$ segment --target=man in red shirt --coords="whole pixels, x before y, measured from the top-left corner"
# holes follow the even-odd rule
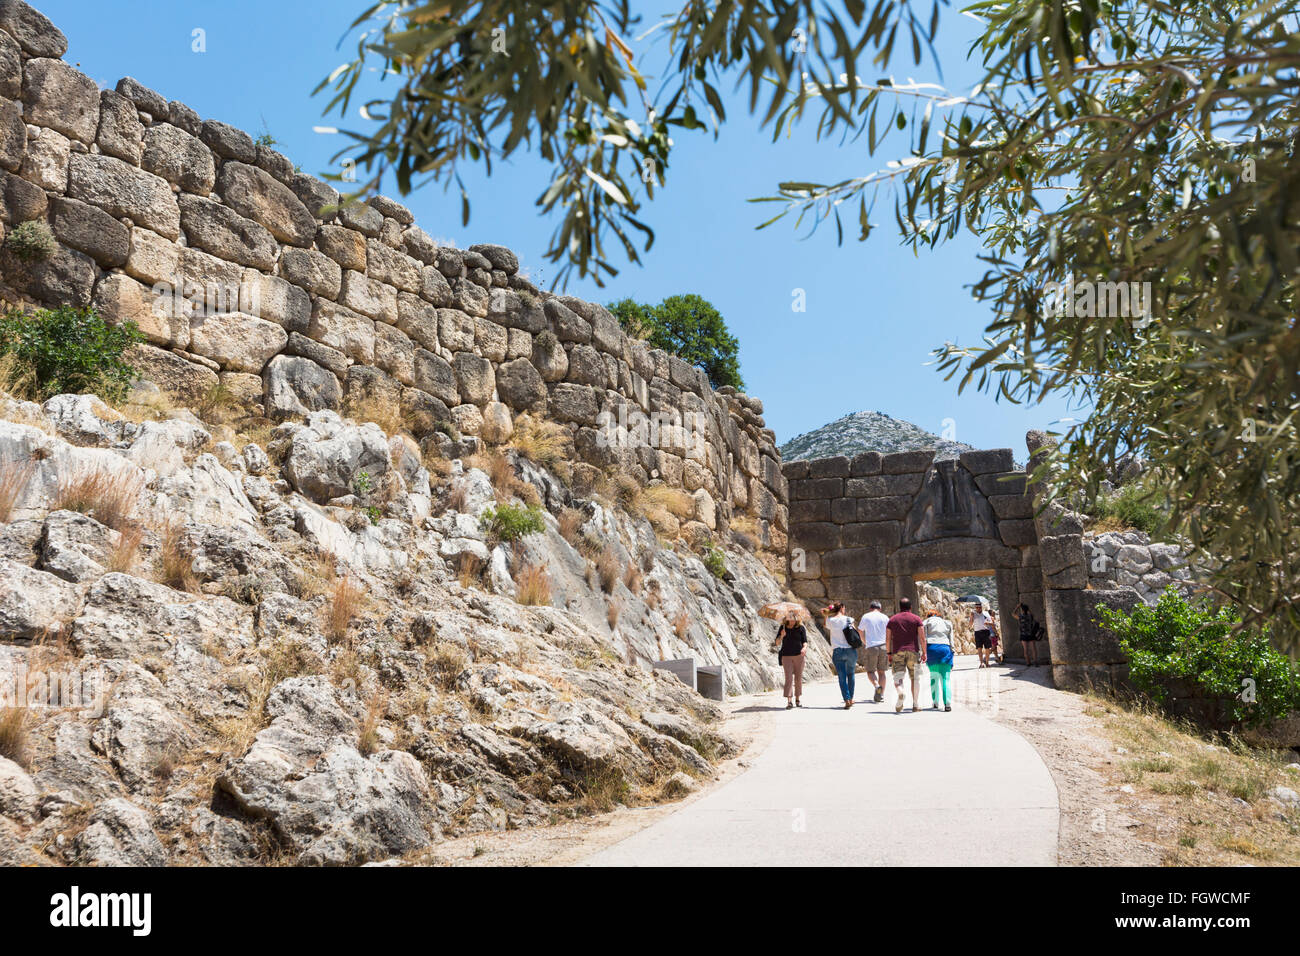
[[[912,714],[918,711],[919,675],[918,661],[924,664],[926,657],[925,643],[919,637],[923,627],[923,620],[911,611],[911,602],[907,597],[899,600],[899,612],[890,618],[886,630],[886,651],[893,675],[896,692],[895,713],[902,712],[904,705],[903,680],[905,671],[911,678]]]

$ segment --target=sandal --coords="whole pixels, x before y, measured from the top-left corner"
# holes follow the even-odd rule
[[[785,709],[790,710],[788,709],[793,709],[794,705],[788,698],[787,700],[787,704]]]

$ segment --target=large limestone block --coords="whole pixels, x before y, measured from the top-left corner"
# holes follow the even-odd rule
[[[482,406],[492,399],[495,386],[495,378],[492,365],[487,359],[470,352],[459,352],[454,355],[453,362],[461,403]]]
[[[22,79],[22,62],[21,49],[15,39],[2,29],[0,29],[0,96],[14,101],[21,97]]]
[[[180,271],[181,247],[149,230],[133,227],[130,231],[130,246],[125,268],[127,274],[147,284],[162,283],[176,284]]]
[[[93,80],[58,59],[41,57],[28,60],[23,70],[23,99],[27,106],[25,115],[29,124],[53,128],[67,136],[87,144],[94,143],[99,121],[100,90]]]
[[[54,197],[51,208],[51,226],[56,237],[61,243],[89,255],[103,267],[121,267],[127,262],[130,246],[130,230],[107,213],[97,207],[64,197]]]
[[[359,272],[348,270],[343,275],[340,302],[348,308],[371,318],[393,324],[398,321],[398,309],[397,292],[395,288]]]
[[[160,122],[143,132],[143,151],[139,162],[143,168],[177,185],[186,192],[207,196],[212,190],[216,179],[215,164],[211,151],[197,138],[175,126]]]
[[[402,293],[398,297],[398,316],[397,327],[421,347],[432,352],[437,352],[439,345],[438,329],[439,323],[437,308],[414,295]]]
[[[72,155],[69,167],[70,172],[68,192],[71,197],[99,206],[116,217],[128,217],[137,225],[143,226],[173,240],[180,236],[181,211],[168,183],[161,178],[110,156],[86,153]]]
[[[227,370],[260,373],[271,358],[282,350],[287,342],[287,332],[278,324],[240,313],[225,313],[195,317],[191,322],[191,337],[190,350],[214,360]]]
[[[0,0],[0,29],[15,39],[27,56],[56,59],[63,56],[67,49],[67,37],[46,17],[23,0]]]
[[[373,279],[394,287],[403,292],[415,294],[420,292],[422,285],[422,265],[410,257],[389,247],[379,240],[371,239],[367,241],[367,274]]]
[[[262,375],[265,391],[265,403],[267,416],[275,420],[291,417],[305,417],[314,411],[339,409],[342,395],[338,379],[333,373],[306,358],[298,356],[278,355],[271,359]]]
[[[94,261],[87,255],[59,244],[53,255],[46,259],[34,262],[19,260],[9,249],[0,250],[0,271],[14,288],[41,304],[83,306],[89,303],[98,271]]]
[[[307,334],[309,338],[343,353],[359,364],[373,365],[375,354],[375,321],[326,300],[317,299],[313,310]]]
[[[223,164],[217,180],[217,187],[225,203],[244,216],[261,224],[279,241],[296,246],[310,246],[315,237],[317,226],[316,220],[291,189],[263,170],[243,162],[231,161]]]
[[[68,180],[68,168],[71,152],[71,141],[56,130],[33,127],[33,132],[27,142],[20,173],[23,178],[49,192],[62,193],[66,191]]]
[[[365,235],[340,225],[327,224],[320,227],[317,234],[316,243],[319,250],[339,264],[342,269],[365,273],[367,251]]]
[[[23,120],[20,104],[12,100],[0,99],[0,167],[17,173],[23,166],[27,153],[27,136],[26,125]],[[0,71],[5,67],[0,58]]]
[[[240,215],[231,208],[206,198],[183,194],[179,198],[181,224],[191,245],[196,246],[220,258],[267,272],[273,271],[277,246],[274,237],[261,225]]]
[[[415,386],[448,406],[455,406],[461,401],[457,379],[451,365],[438,355],[423,349],[417,349],[414,361]]]
[[[375,361],[377,366],[404,385],[410,386],[415,384],[414,371],[415,345],[407,336],[397,328],[381,323],[375,323]]]
[[[329,299],[337,299],[342,284],[342,270],[338,263],[324,254],[315,250],[287,247],[282,250],[279,265],[279,274],[288,281],[308,291]]]
[[[541,375],[528,359],[521,358],[501,365],[496,369],[496,387],[501,399],[509,406],[520,411],[544,408],[547,395],[546,386]]]
[[[142,158],[142,140],[145,134],[135,103],[123,94],[110,90],[102,90],[100,94],[100,113],[96,142],[101,152],[123,160],[134,166],[139,166]]]
[[[154,345],[187,349],[190,343],[190,310],[186,308],[175,309],[175,300],[169,296],[156,296],[150,288],[125,275],[115,273],[102,276],[96,287],[92,303],[97,312],[107,320],[116,323],[135,321],[147,341]]]

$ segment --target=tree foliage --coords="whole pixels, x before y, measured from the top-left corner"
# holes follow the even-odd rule
[[[916,61],[937,25],[940,0],[934,0],[930,18],[922,22],[911,3],[880,0],[869,17],[864,0],[848,0],[839,11],[810,0],[678,0],[679,6],[645,25],[626,0],[438,0],[379,0],[357,17],[357,58],[338,67],[316,90],[332,94],[325,111],[347,116],[372,67],[399,84],[390,96],[361,103],[362,115],[377,122],[373,129],[344,132],[354,143],[343,151],[371,176],[361,189],[372,188],[390,168],[403,193],[422,177],[461,189],[463,221],[468,222],[471,203],[458,172],[465,160],[491,167],[521,149],[534,149],[553,166],[553,177],[536,202],[543,211],[561,216],[546,256],[562,266],[555,282],[562,285],[573,270],[600,283],[618,271],[605,243],[612,239],[632,263],[653,244],[653,229],[638,217],[643,203],[666,181],[674,129],[716,131],[727,115],[719,89],[725,74],[748,91],[748,109],[771,122],[789,102],[808,98],[790,78],[801,77],[813,92],[833,86],[841,74],[855,76],[873,48],[888,58],[896,40],[909,41]],[[662,81],[655,85],[634,45],[664,65]]]
[[[1099,608],[1102,624],[1116,633],[1129,663],[1129,675],[1134,685],[1158,702],[1167,701],[1171,680],[1195,684],[1201,693],[1221,701],[1233,723],[1254,725],[1283,718],[1300,706],[1300,672],[1294,663],[1271,646],[1267,631],[1240,628],[1240,619],[1229,607],[1215,607],[1207,601],[1187,601],[1172,586],[1164,591],[1155,606],[1140,605],[1128,613],[1103,606]]]
[[[655,306],[638,303],[629,298],[608,304],[608,308],[626,331],[656,347],[674,354],[705,371],[713,387],[730,386],[743,390],[744,384],[739,371],[738,340],[730,333],[722,316],[710,302],[695,294],[670,296]]]
[[[895,45],[918,64],[939,27],[939,0],[924,18],[902,0],[821,5],[807,0],[685,0],[648,28],[667,66],[655,93],[627,38],[637,21],[625,2],[485,3],[384,0],[362,17],[387,16],[360,44],[358,59],[335,72],[333,106],[345,109],[368,60],[376,57],[402,84],[391,100],[369,105],[379,129],[356,135],[366,168],[392,166],[403,189],[420,173],[451,182],[462,159],[489,163],[527,144],[553,165],[554,177],[538,204],[563,216],[547,255],[581,275],[615,272],[603,241],[612,235],[637,262],[633,233],[653,235],[638,215],[669,167],[671,127],[717,130],[727,116],[717,89],[725,75],[749,89],[748,107],[776,137],[803,121],[828,141],[860,141],[877,154],[891,132],[908,137],[907,156],[838,184],[795,180],[778,183],[773,218],[834,225],[842,242],[847,211],[866,240],[883,190],[903,239],[919,249],[970,231],[986,246],[985,269],[972,288],[993,314],[982,343],[937,349],[938,367],[963,388],[991,389],[1010,402],[1034,402],[1063,392],[1094,413],[1067,428],[1036,474],[1052,494],[1094,493],[1115,459],[1138,451],[1169,490],[1168,533],[1184,538],[1215,571],[1214,586],[1245,609],[1243,625],[1269,622],[1280,641],[1300,648],[1300,528],[1290,519],[1300,505],[1297,285],[1300,256],[1300,165],[1293,160],[1300,109],[1300,24],[1289,0],[982,0],[965,11],[985,24],[971,54],[981,57],[988,75],[969,93],[871,75],[894,66]],[[1149,288],[1149,309],[1140,315],[1119,297]],[[1058,284],[1078,308],[1056,309]],[[493,52],[493,30],[504,30],[505,48]]]

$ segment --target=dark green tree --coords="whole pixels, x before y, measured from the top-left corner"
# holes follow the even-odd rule
[[[706,372],[712,387],[730,386],[743,390],[744,384],[739,371],[738,340],[730,333],[722,316],[714,306],[698,294],[672,295],[655,306],[638,303],[628,297],[607,306],[626,331],[656,347],[674,354]]]

